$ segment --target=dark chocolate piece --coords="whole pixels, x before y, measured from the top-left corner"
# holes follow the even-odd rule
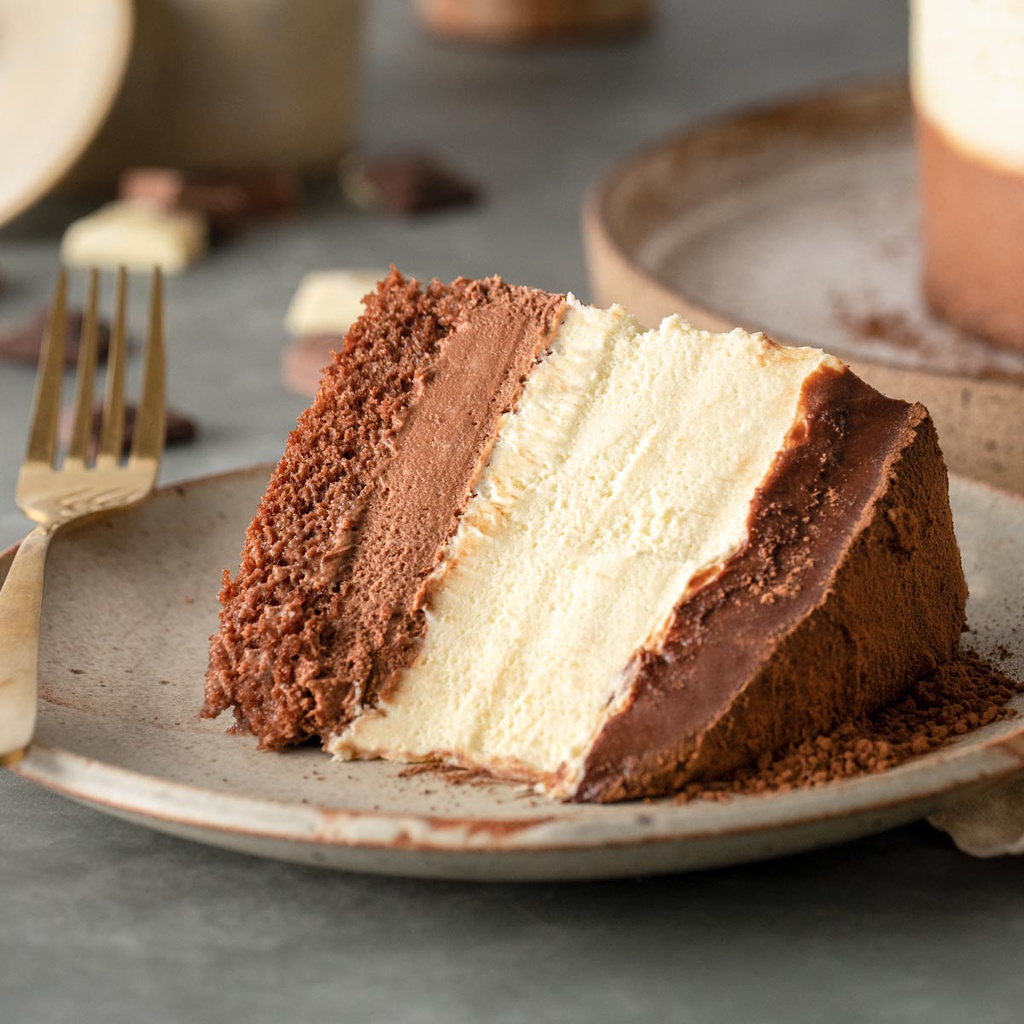
[[[195,420],[178,410],[167,408],[166,416],[165,448],[194,442],[199,432]],[[132,403],[126,403],[125,413],[124,437],[121,454],[128,454],[132,445],[138,406]],[[73,409],[67,406],[62,412],[59,432],[62,445],[69,443],[73,427]],[[102,404],[97,404],[93,411],[91,428],[94,445],[90,454],[95,455],[95,445],[100,433],[102,418]]]
[[[25,321],[0,333],[0,360],[33,363],[38,362],[48,315],[47,307],[42,307],[36,311]],[[67,314],[65,346],[65,364],[72,367],[77,364],[83,320],[82,310],[72,309]],[[110,332],[109,324],[101,318],[98,322],[98,359],[100,363],[105,362],[109,348]]]
[[[618,42],[648,29],[653,19],[650,0],[516,0],[512,2],[496,3],[492,0],[422,0],[417,6],[417,12],[426,30],[442,38],[483,45],[507,45],[545,43],[571,43],[606,39]]]
[[[460,175],[428,155],[411,153],[367,159],[354,165],[342,166],[342,190],[353,204],[366,209],[408,216],[478,202],[481,190]]]
[[[341,350],[344,344],[344,335],[334,334],[318,334],[299,337],[282,351],[281,371],[283,385],[289,392],[312,397],[318,389],[324,370],[331,361],[332,353]]]
[[[239,228],[246,221],[291,212],[298,207],[300,199],[300,182],[294,174],[284,171],[269,171],[264,173],[238,176],[208,173],[202,174],[167,168],[137,168],[124,171],[119,182],[119,198],[150,204],[164,210],[187,210],[205,215],[214,230],[229,231]]]

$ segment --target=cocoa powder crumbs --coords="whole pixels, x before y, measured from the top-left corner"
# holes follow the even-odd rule
[[[834,317],[847,332],[865,340],[876,340],[893,343],[910,348],[921,348],[925,344],[921,333],[904,313],[897,311],[874,311],[865,313],[856,311],[849,306],[843,296],[835,295],[832,301]]]
[[[1007,703],[1017,694],[1024,692],[1024,683],[1016,682],[973,652],[965,652],[915,684],[902,700],[862,719],[847,721],[831,731],[791,745],[776,753],[762,756],[755,766],[739,769],[716,781],[691,783],[673,799],[679,804],[699,800],[722,801],[734,796],[785,792],[797,788],[813,788],[835,781],[882,772],[915,757],[940,749],[971,730],[1018,715]]]
[[[398,778],[415,778],[424,774],[429,774],[443,778],[445,782],[457,785],[479,785],[486,786],[491,784],[495,781],[495,777],[485,770],[455,765],[451,765],[436,761],[427,761],[410,764],[401,769],[398,774]]]

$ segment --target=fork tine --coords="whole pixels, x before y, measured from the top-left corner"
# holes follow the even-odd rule
[[[118,269],[114,319],[112,323],[107,371],[107,385],[96,464],[109,466],[118,464],[122,453],[124,430],[124,382],[127,341],[126,334],[126,308],[127,274],[123,266]]]
[[[160,460],[164,444],[165,430],[165,366],[163,292],[161,271],[157,266],[152,277],[149,324],[142,390],[136,418],[134,438],[131,453],[131,460],[144,459]]]
[[[73,431],[68,453],[68,459],[86,461],[92,430],[92,410],[94,383],[98,348],[98,305],[99,271],[94,267],[90,272],[85,316],[82,328],[77,371],[77,388]]]
[[[41,348],[34,397],[32,419],[26,459],[52,465],[56,454],[63,365],[65,352],[66,316],[66,271],[61,267],[58,274]]]

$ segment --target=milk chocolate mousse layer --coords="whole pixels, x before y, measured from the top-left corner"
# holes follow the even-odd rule
[[[711,779],[800,737],[820,732],[849,716],[870,711],[901,696],[912,682],[954,654],[963,624],[967,591],[952,527],[945,472],[932,422],[922,406],[886,399],[846,370],[823,366],[804,382],[801,413],[750,507],[746,545],[715,576],[678,606],[662,642],[636,654],[628,703],[608,721],[589,752],[575,799],[605,801],[673,792],[689,781]]]
[[[1003,346],[1024,350],[1024,173],[1006,169],[961,146],[919,112],[917,119],[917,132],[923,216],[925,259],[924,281],[926,297],[933,310],[952,322]]]
[[[413,660],[426,627],[423,588],[457,522],[494,438],[499,418],[514,407],[523,383],[563,313],[564,297],[506,285],[498,278],[431,285],[424,290],[394,272],[379,287],[327,370],[313,405],[302,415],[246,535],[241,567],[233,581],[225,572],[219,633],[212,638],[204,715],[210,718],[233,706],[237,726],[256,734],[262,748],[279,749],[340,728],[363,706],[372,706],[387,690],[396,672]]]

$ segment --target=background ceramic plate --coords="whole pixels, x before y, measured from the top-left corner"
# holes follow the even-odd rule
[[[1024,494],[1024,352],[998,350],[930,316],[921,297],[921,257],[912,110],[903,82],[877,84],[805,99],[727,118],[659,140],[621,162],[591,190],[584,212],[584,233],[595,300],[604,305],[620,301],[649,325],[674,312],[709,330],[728,330],[739,323],[788,343],[819,346],[842,356],[863,377],[885,393],[922,400],[935,419],[949,464],[957,471]]]
[[[0,224],[10,219],[46,193],[72,165],[98,130],[116,95],[126,67],[132,35],[132,8],[130,0],[91,0],[87,3],[64,0],[0,0],[0,94],[5,98],[0,109]]]
[[[677,806],[667,802],[598,806],[557,804],[507,783],[456,784],[435,773],[411,774],[384,762],[335,764],[315,748],[274,755],[257,753],[252,737],[227,735],[227,722],[198,720],[209,635],[216,627],[220,568],[236,566],[243,533],[270,471],[261,467],[164,489],[140,509],[94,522],[55,539],[48,564],[40,667],[42,698],[37,743],[15,770],[27,778],[110,813],[178,835],[259,855],[362,871],[471,879],[560,879],[620,876],[691,869],[773,856],[869,834],[927,815],[951,793],[1014,774],[1024,768],[1024,727],[1014,720],[975,733],[950,747],[880,776],[776,796]],[[984,654],[1006,645],[1008,672],[1024,675],[1024,608],[1018,567],[1024,563],[1024,502],[979,485],[956,480],[953,489],[955,515],[971,589],[972,644]],[[6,573],[10,551],[0,563]]]

